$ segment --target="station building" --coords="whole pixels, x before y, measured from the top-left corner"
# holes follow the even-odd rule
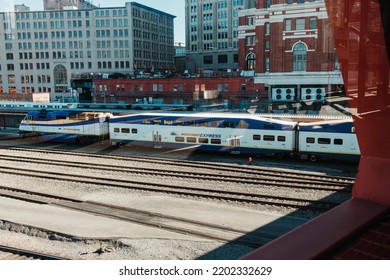
[[[124,7],[99,8],[86,1],[63,1],[44,0],[45,11],[31,11],[27,6],[19,5],[12,11],[0,13],[0,80],[0,94],[51,92],[63,93],[69,90],[72,76],[81,73],[132,73],[138,69],[159,68],[171,70],[174,66],[174,16],[135,2],[127,2]]]
[[[318,111],[324,103],[331,103],[332,97],[343,95],[343,82],[333,40],[333,36],[329,28],[327,11],[323,0],[267,0],[265,1],[257,1],[256,7],[239,11],[240,25],[238,29],[238,46],[239,66],[245,71],[254,73],[254,82],[265,86],[269,99],[274,103],[273,112],[300,112],[305,113]]]

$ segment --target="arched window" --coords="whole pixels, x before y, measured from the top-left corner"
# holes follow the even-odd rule
[[[247,56],[246,61],[247,59],[247,70],[255,70],[256,64],[256,55],[253,53],[249,53]]]
[[[69,84],[68,83],[67,74],[67,69],[62,65],[57,65],[54,69],[54,82],[56,86],[60,86]]]
[[[299,43],[295,45],[293,49],[293,71],[306,71],[307,55],[307,49],[306,45],[302,43]]]

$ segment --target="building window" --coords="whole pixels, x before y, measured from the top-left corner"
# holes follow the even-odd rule
[[[218,63],[227,63],[228,61],[228,57],[225,53],[225,55],[218,55]]]
[[[54,83],[57,85],[66,85],[68,82],[67,76],[67,72],[66,68],[62,65],[57,65],[54,69]]]
[[[256,66],[256,55],[253,53],[251,53],[247,55],[247,70],[254,70]]]
[[[293,71],[306,71],[307,51],[306,45],[302,43],[299,43],[295,45],[293,49]]]
[[[265,72],[269,72],[270,70],[270,59],[271,58],[267,57],[265,59]]]
[[[310,18],[310,29],[316,29],[317,27],[317,23],[316,18]]]
[[[252,37],[251,36],[247,36],[249,37],[246,37],[246,45],[249,46],[251,45],[251,41]]]
[[[238,63],[238,54],[233,54],[233,61],[234,63]]]
[[[213,64],[213,57],[210,55],[205,55],[203,58],[203,63],[206,64]]]
[[[286,20],[285,23],[285,31],[291,31],[291,20]]]
[[[270,35],[270,23],[265,23],[265,35]]]
[[[271,41],[267,40],[265,42],[265,50],[270,50],[270,42]]]
[[[305,19],[297,19],[296,22],[296,30],[305,30]]]
[[[15,77],[15,75],[8,75],[8,83],[10,84],[14,84],[16,82]]]

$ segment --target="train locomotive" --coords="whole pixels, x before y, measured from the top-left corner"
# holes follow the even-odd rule
[[[188,149],[211,152],[222,152],[236,154],[240,153],[253,155],[292,156],[309,159],[314,162],[319,158],[327,158],[356,161],[360,158],[360,152],[354,128],[352,119],[330,120],[310,122],[301,122],[290,120],[282,120],[250,114],[212,113],[137,113],[121,116],[114,116],[109,113],[58,111],[29,112],[20,125],[20,134],[33,133],[38,133],[47,138],[58,141],[74,141],[84,144],[108,139],[114,144],[128,144],[167,148]]]
[[[103,139],[108,139],[109,133],[109,118],[113,116],[111,113],[95,112],[56,111],[50,111],[42,110],[29,112],[21,122],[19,126],[19,133],[23,136],[30,134],[34,134],[43,136],[46,139],[58,141],[75,142],[86,144],[99,141]]]

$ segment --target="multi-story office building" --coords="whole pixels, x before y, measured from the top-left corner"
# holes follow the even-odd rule
[[[240,26],[238,30],[239,46],[239,64],[242,69],[255,72],[255,83],[265,85],[268,90],[269,97],[274,102],[282,102],[285,109],[294,110],[298,102],[313,102],[324,103],[326,97],[337,91],[343,83],[339,67],[332,36],[328,23],[328,18],[324,0],[268,0],[257,2],[257,8],[240,11]]]
[[[229,69],[234,70],[238,68],[238,29],[239,23],[238,10],[255,7],[256,0],[186,0],[185,6],[186,16],[186,35],[187,57],[187,67],[189,71],[196,72],[201,68],[205,70],[225,70]]]
[[[29,11],[24,9],[20,12],[6,12],[0,13],[0,65],[0,93],[64,92],[69,88],[72,75],[83,73],[127,73],[131,74],[136,70],[152,68],[157,69],[172,69],[174,65],[174,35],[173,24],[174,16],[134,2],[127,2],[124,7],[97,8],[79,9],[74,6],[64,6],[59,10]]]

